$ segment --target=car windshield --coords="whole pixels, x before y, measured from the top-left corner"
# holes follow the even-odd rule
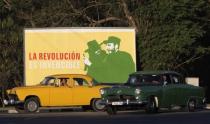
[[[45,77],[43,81],[39,83],[42,85],[53,85],[55,82],[55,78],[53,77]]]
[[[127,84],[132,85],[160,85],[162,84],[162,80],[160,79],[162,79],[160,75],[131,75],[129,78],[127,83],[125,84],[129,85]]]

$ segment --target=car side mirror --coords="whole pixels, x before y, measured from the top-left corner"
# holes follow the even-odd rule
[[[92,88],[93,86],[93,84],[91,83],[87,85],[89,86],[87,87]]]
[[[67,86],[65,87],[72,88],[71,86]]]
[[[66,86],[69,88],[72,88],[73,86],[68,83],[67,84]]]
[[[55,87],[59,87],[59,85],[57,84],[55,84]]]

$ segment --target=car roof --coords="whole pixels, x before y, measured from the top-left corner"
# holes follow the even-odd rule
[[[140,75],[138,74],[142,75],[140,74],[145,75],[143,74],[148,75],[146,74],[151,75],[155,75],[168,74],[172,74],[181,75],[177,72],[173,71],[168,71],[161,70],[157,71],[139,71],[132,73],[132,75],[136,75],[134,74]]]
[[[66,77],[79,76],[83,77],[86,76],[90,78],[92,78],[90,76],[82,74],[57,74],[53,75],[46,76],[46,77],[50,77],[61,78]]]

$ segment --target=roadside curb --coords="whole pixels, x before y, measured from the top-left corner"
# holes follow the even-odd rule
[[[77,108],[73,109],[72,108],[68,109],[62,108],[52,108],[54,109],[50,108],[52,109],[46,108],[42,108],[38,111],[41,112],[45,112],[43,113],[50,112],[62,112],[71,111],[75,111],[73,112],[78,111],[76,112],[82,111],[81,108]],[[19,113],[14,109],[16,108],[10,107],[6,107],[4,108],[0,108],[0,113],[5,113],[14,114]],[[210,110],[210,104],[206,104],[206,107],[205,105],[204,109],[209,110]]]
[[[53,112],[66,112],[71,111],[74,112],[72,111],[77,112],[81,112],[82,111],[81,107],[69,108],[70,107],[66,108],[68,107],[63,107],[57,108],[59,107],[48,108],[42,107],[44,108],[39,108],[41,109],[37,112],[45,113],[48,112],[46,113]],[[18,113],[15,109],[14,107],[7,107],[3,108],[0,108],[0,113],[6,113],[13,114]]]
[[[0,113],[9,113],[12,109],[12,111],[16,109],[10,108],[0,108]]]

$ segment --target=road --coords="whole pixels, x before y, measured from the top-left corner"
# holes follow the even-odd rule
[[[167,112],[161,112],[157,114],[147,114],[143,111],[130,111],[118,112],[118,114],[113,116],[109,116],[104,112],[75,112],[71,111],[65,112],[46,112],[31,114],[16,114],[0,113],[0,124],[62,124],[60,123],[69,124],[154,124],[206,124],[210,124],[210,110],[203,110],[195,112],[188,113],[190,112],[183,112],[177,111],[171,112],[165,111]]]

